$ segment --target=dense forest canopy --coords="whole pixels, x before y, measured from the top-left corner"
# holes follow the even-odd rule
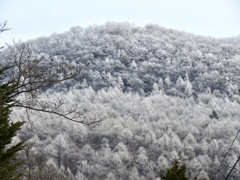
[[[71,172],[76,179],[157,179],[176,157],[188,165],[188,176],[193,178],[197,176],[210,179],[217,169],[235,136],[240,128],[240,93],[240,37],[217,39],[164,28],[157,25],[148,25],[140,27],[127,23],[112,23],[84,28],[78,27],[72,27],[68,32],[61,34],[54,34],[49,37],[42,37],[26,42],[36,55],[43,56],[51,62],[62,60],[70,64],[90,64],[78,78],[47,89],[40,95],[41,99],[54,101],[60,99],[67,105],[61,108],[66,109],[77,104],[83,109],[87,109],[85,118],[92,119],[98,117],[105,119],[99,126],[93,128],[65,120],[55,116],[30,111],[30,117],[19,134],[19,138],[35,143],[32,152],[44,155],[50,161],[55,163],[58,168]],[[237,138],[216,177],[225,177],[236,160],[240,152],[240,142]],[[12,119],[26,118],[27,114],[21,108],[15,108],[12,115]],[[228,179],[238,179],[240,168],[239,164]],[[213,109],[217,116],[211,116]],[[8,53],[7,48],[3,55]]]
[[[188,94],[181,91],[192,91],[194,95],[204,92],[209,89],[217,94],[231,96],[238,93],[238,87],[240,82],[239,67],[238,63],[240,56],[239,38],[234,38],[216,39],[209,37],[198,36],[184,32],[163,28],[156,25],[148,25],[144,27],[139,27],[126,23],[106,23],[105,25],[99,26],[91,26],[87,28],[75,27],[71,28],[70,31],[63,34],[55,34],[50,37],[42,37],[29,42],[36,53],[42,53],[53,56],[59,56],[67,60],[72,63],[82,63],[89,60],[92,64],[90,71],[86,71],[83,75],[87,84],[96,90],[103,88],[112,86],[123,83],[123,91],[132,92],[144,92],[148,94],[152,91],[152,88],[155,82],[158,87],[164,89],[168,95],[184,96]]]

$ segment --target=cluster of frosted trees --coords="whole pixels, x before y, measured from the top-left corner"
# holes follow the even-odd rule
[[[92,62],[89,71],[84,72],[82,77],[78,79],[81,83],[84,77],[86,81],[94,90],[116,85],[120,77],[123,84],[123,91],[136,92],[148,94],[151,92],[153,84],[163,80],[169,82],[158,85],[166,90],[166,94],[177,96],[183,96],[184,89],[178,93],[176,89],[175,85],[179,78],[191,82],[192,94],[204,93],[207,89],[219,96],[232,96],[239,93],[238,88],[240,85],[239,63],[240,43],[238,38],[214,39],[214,38],[198,36],[174,30],[162,28],[156,25],[148,25],[144,27],[139,27],[124,23],[108,23],[101,26],[92,26],[87,28],[75,27],[71,28],[70,31],[63,34],[55,34],[49,37],[44,37],[33,40],[29,42],[36,53],[44,53],[48,55],[62,57],[71,63],[77,63]]]
[[[28,115],[21,109],[15,109],[12,115],[12,119],[22,119],[27,121],[19,134],[19,138],[28,139],[28,143],[33,143],[32,152],[46,157],[47,161],[63,172],[70,172],[77,179],[157,179],[171,163],[175,157],[188,165],[188,176],[192,178],[197,176],[210,179],[222,161],[223,157],[240,127],[239,117],[240,99],[239,93],[240,81],[239,67],[240,41],[236,38],[216,39],[189,34],[152,25],[144,27],[138,27],[128,24],[108,23],[101,26],[92,26],[87,28],[75,27],[63,34],[55,34],[49,37],[36,39],[29,42],[35,53],[64,60],[72,64],[83,64],[90,61],[90,66],[85,69],[79,78],[48,89],[40,96],[40,100],[60,101],[67,106],[60,106],[64,111],[77,104],[85,113],[85,119],[92,119],[101,118],[105,120],[96,127],[89,127],[62,119],[53,115],[28,111]],[[223,177],[236,160],[240,152],[240,141],[236,140],[218,173],[216,177]],[[240,166],[236,167],[230,178],[239,178]],[[219,119],[209,118],[213,110],[217,112]]]
[[[160,92],[155,91],[150,95],[146,97],[133,93],[125,93],[117,87],[106,90],[95,91],[90,87],[80,90],[75,88],[66,93],[60,92],[51,93],[47,92],[41,97],[50,99],[62,97],[68,106],[64,107],[73,106],[76,102],[89,109],[88,113],[86,114],[87,118],[104,117],[105,119],[99,126],[91,129],[80,124],[73,123],[45,114],[31,114],[32,120],[26,124],[20,135],[24,137],[31,137],[29,141],[36,143],[33,150],[45,156],[51,161],[55,162],[57,167],[70,171],[76,178],[85,177],[88,179],[126,179],[126,177],[134,179],[155,179],[159,177],[159,172],[163,173],[166,167],[170,166],[173,159],[177,158],[186,163],[189,168],[189,176],[200,175],[204,177],[209,177],[214,173],[240,127],[239,119],[240,115],[239,111],[240,105],[237,101],[231,101],[227,98],[221,98],[209,93],[199,94],[199,98],[195,100],[191,98],[172,97]],[[240,141],[236,140],[234,145],[219,172],[219,176],[227,173],[229,168],[237,158],[240,152]],[[12,119],[25,116],[23,111],[16,109]],[[213,109],[218,113],[219,119],[211,119],[209,116]],[[238,177],[239,166],[232,177]]]

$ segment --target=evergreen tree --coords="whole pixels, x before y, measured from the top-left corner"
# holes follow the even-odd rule
[[[212,114],[209,115],[209,116],[211,119],[216,118],[214,119],[219,120],[219,117],[215,110],[212,111]]]
[[[16,102],[12,97],[16,90],[16,87],[12,80],[7,82],[0,85],[0,179],[3,180],[7,179],[5,180],[19,179],[20,175],[21,175],[17,170],[18,165],[20,164],[16,157],[18,151],[19,152],[24,147],[23,142],[20,142],[14,145],[11,145],[13,137],[15,137],[17,132],[23,124],[23,122],[14,122],[16,123],[11,122],[9,117],[12,110],[11,109],[14,105]],[[3,80],[4,72],[9,68],[7,67],[0,69],[0,80]]]
[[[167,169],[167,171],[165,175],[160,175],[161,179],[164,180],[188,180],[188,178],[186,176],[186,170],[187,168],[185,164],[181,165],[180,165],[178,160],[174,160],[172,167]]]

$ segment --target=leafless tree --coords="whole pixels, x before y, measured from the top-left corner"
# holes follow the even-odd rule
[[[6,73],[6,78],[16,85],[15,93],[10,97],[16,99],[15,107],[21,107],[30,110],[54,114],[73,122],[82,123],[86,125],[93,126],[97,124],[103,120],[103,118],[89,119],[85,117],[85,113],[90,109],[83,109],[76,103],[74,107],[69,107],[67,111],[61,107],[65,104],[60,100],[57,102],[53,102],[44,100],[40,100],[39,97],[43,91],[52,86],[63,83],[67,81],[71,81],[81,75],[82,71],[88,67],[89,63],[78,64],[74,63],[70,63],[66,60],[62,58],[55,57],[51,57],[47,55],[42,55],[36,54],[32,51],[30,46],[26,43],[14,43],[14,45],[8,45],[1,58],[2,59],[1,68],[6,66],[10,67]],[[0,24],[0,34],[9,29],[6,26],[6,21]]]

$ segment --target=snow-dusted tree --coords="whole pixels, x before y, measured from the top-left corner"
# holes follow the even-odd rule
[[[111,172],[109,172],[107,176],[107,180],[116,180],[116,179],[115,175]]]
[[[124,142],[128,142],[132,140],[133,135],[130,129],[126,128],[122,130],[118,136],[119,139]]]
[[[62,172],[58,167],[57,167],[55,162],[51,159],[47,160],[47,158],[43,155],[38,152],[37,152],[36,148],[33,147],[34,144],[28,143],[24,149],[22,156],[23,156],[21,160],[24,162],[21,166],[21,169],[23,169],[23,179],[30,180],[34,179],[57,180],[71,180],[73,177],[71,173],[71,172],[63,170]]]
[[[138,150],[138,154],[136,160],[135,158],[136,167],[141,171],[145,172],[145,173],[149,171],[148,162],[148,157],[146,153],[146,150],[142,147],[141,146]]]
[[[164,80],[165,85],[166,83],[167,88],[170,88],[172,84],[171,80],[169,76],[167,76]]]
[[[129,180],[133,180],[140,179],[140,176],[137,168],[135,167],[133,167],[130,172],[129,175]]]
[[[152,89],[153,94],[158,94],[160,92],[158,87],[157,83],[154,83],[153,86],[153,91]]]
[[[180,93],[183,93],[185,89],[186,84],[182,78],[181,76],[177,79],[176,84],[176,88],[179,92],[180,90]]]
[[[118,155],[121,159],[124,164],[128,164],[132,162],[133,158],[131,154],[128,150],[126,145],[123,143],[121,142],[117,144],[115,148],[115,150],[118,154]]]

